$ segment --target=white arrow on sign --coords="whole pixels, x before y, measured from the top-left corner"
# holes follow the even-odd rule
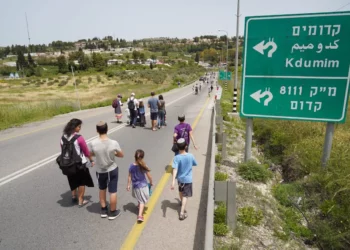
[[[268,53],[268,57],[272,57],[273,54],[277,49],[278,48],[276,43],[275,43],[272,38],[272,41],[270,41],[265,44],[265,40],[264,40],[252,48],[263,55],[265,50],[272,46]]]
[[[266,89],[265,91],[261,93],[261,90],[259,90],[254,93],[250,95],[253,99],[260,103],[260,99],[266,96],[268,96],[268,97],[264,102],[264,106],[268,106],[268,103],[273,99],[273,95],[270,91],[270,89]]]

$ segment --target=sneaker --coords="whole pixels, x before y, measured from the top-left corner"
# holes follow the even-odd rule
[[[185,214],[180,214],[179,219],[180,220],[184,220],[188,217],[187,213],[183,213]]]
[[[132,125],[133,128],[135,128],[135,125]]]
[[[144,217],[142,216],[138,216],[137,219],[138,222],[143,222],[144,221]]]
[[[101,213],[100,211],[101,218],[107,218],[108,216],[108,207],[107,206],[104,208],[101,207]]]
[[[109,220],[113,220],[120,216],[121,212],[118,208],[117,210],[113,211],[111,211],[108,218]]]

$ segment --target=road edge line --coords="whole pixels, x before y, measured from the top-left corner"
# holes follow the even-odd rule
[[[167,167],[166,171],[161,178],[152,195],[149,202],[147,207],[147,211],[145,211],[144,222],[141,224],[135,223],[124,241],[120,249],[123,250],[130,250],[134,248],[138,241],[142,232],[146,225],[159,199],[159,198],[163,191],[172,173],[171,165],[172,161],[171,160]],[[203,114],[205,109],[208,105],[210,98],[211,97],[207,97],[207,99],[196,118],[192,125],[192,129],[194,130]]]

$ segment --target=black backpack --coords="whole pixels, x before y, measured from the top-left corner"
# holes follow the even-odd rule
[[[129,109],[134,110],[135,108],[135,106],[134,99],[130,99],[128,103],[128,107]]]
[[[68,141],[64,136],[62,136],[62,140],[63,142],[61,154],[57,157],[56,161],[62,171],[63,174],[68,176],[76,174],[77,170],[81,165],[82,167],[82,159],[78,154],[75,148],[74,142],[81,136],[79,135],[74,135],[72,139]]]

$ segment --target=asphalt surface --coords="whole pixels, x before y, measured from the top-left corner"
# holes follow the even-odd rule
[[[177,122],[177,114],[185,113],[187,122],[192,123],[202,108],[207,97],[207,89],[203,88],[201,93],[197,96],[192,93],[192,86],[187,86],[170,92],[164,95],[167,106],[167,120],[168,126],[156,132],[149,130],[150,121],[148,116],[146,128],[133,128],[114,123],[114,115],[111,107],[79,112],[56,117],[48,121],[27,125],[21,128],[11,129],[0,133],[0,227],[0,249],[97,249],[119,249],[128,233],[135,222],[135,201],[126,189],[128,166],[132,163],[135,150],[139,148],[144,149],[146,154],[145,160],[152,170],[152,174],[156,188],[157,182],[163,174],[173,155],[171,148],[173,128]],[[122,215],[115,220],[101,219],[99,214],[100,208],[98,201],[98,188],[96,181],[95,170],[89,169],[95,184],[95,188],[87,188],[85,195],[91,202],[87,206],[80,208],[71,204],[71,195],[66,177],[62,175],[54,160],[59,152],[59,142],[64,124],[74,117],[79,118],[83,120],[82,134],[86,140],[96,136],[95,125],[98,121],[103,120],[108,122],[110,130],[115,131],[109,136],[119,142],[125,154],[124,159],[118,159],[119,171],[118,198],[118,208],[122,210]],[[158,239],[162,241],[167,239]]]

